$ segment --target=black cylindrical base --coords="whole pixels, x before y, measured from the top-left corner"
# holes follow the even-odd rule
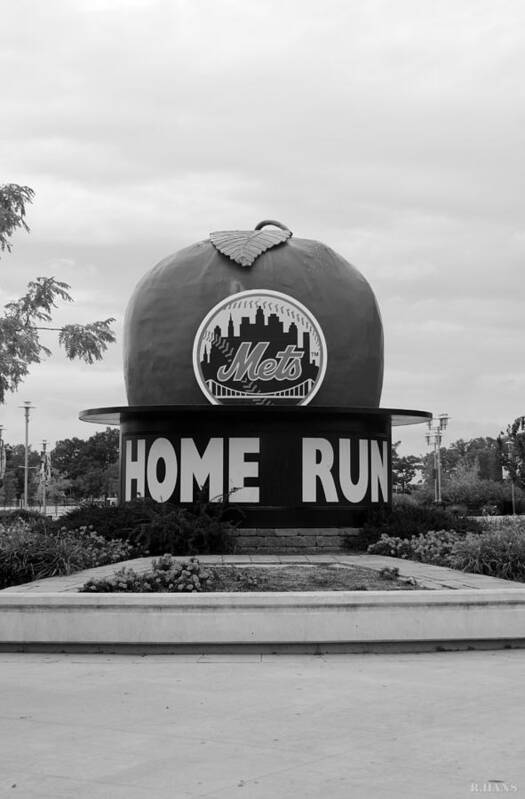
[[[172,408],[153,412],[129,411],[121,421],[121,498],[128,500],[140,495],[183,504],[194,502],[201,490],[210,499],[226,497],[243,511],[243,526],[271,528],[288,527],[345,527],[358,525],[368,507],[388,504],[391,499],[391,447],[390,418],[388,414],[347,412],[339,410],[291,408]]]

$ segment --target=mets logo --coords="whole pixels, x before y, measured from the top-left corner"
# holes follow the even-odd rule
[[[194,371],[200,388],[212,404],[262,404],[307,405],[318,391],[326,372],[327,350],[322,329],[312,313],[297,300],[279,292],[267,290],[249,290],[227,297],[211,309],[201,324],[194,341],[193,356]]]

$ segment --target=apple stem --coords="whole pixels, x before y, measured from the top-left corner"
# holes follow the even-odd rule
[[[259,230],[268,225],[272,225],[277,227],[285,231],[291,232],[288,227],[278,221],[274,220],[263,220],[256,225],[254,229]]]

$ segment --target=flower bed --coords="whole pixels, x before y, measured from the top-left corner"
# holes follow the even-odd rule
[[[525,519],[506,519],[502,524],[493,523],[480,533],[461,533],[449,530],[434,530],[414,536],[408,539],[383,534],[379,540],[367,548],[370,553],[409,559],[452,568],[463,571],[523,582],[525,578]]]
[[[74,530],[59,529],[51,531],[43,525],[35,524],[19,519],[15,519],[4,524],[0,524],[0,588],[3,588],[53,576],[70,574],[81,570],[128,559],[136,553],[126,541],[106,540],[97,534],[95,530],[85,527]]]
[[[400,579],[397,569],[384,569],[379,573],[367,568],[334,565],[276,566],[216,566],[203,568],[196,557],[180,562],[166,554],[152,563],[151,571],[139,574],[131,568],[122,568],[109,578],[90,579],[80,590],[84,593],[99,592],[106,593],[121,592],[125,593],[198,592],[296,591],[391,590],[418,588],[413,579]]]

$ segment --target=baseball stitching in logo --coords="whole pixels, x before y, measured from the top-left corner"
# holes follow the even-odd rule
[[[290,296],[270,290],[249,290],[227,297],[211,309],[201,324],[194,341],[193,356],[194,371],[200,388],[212,404],[307,405],[317,392],[325,375],[327,359],[327,349],[322,329],[312,313],[302,304]]]

